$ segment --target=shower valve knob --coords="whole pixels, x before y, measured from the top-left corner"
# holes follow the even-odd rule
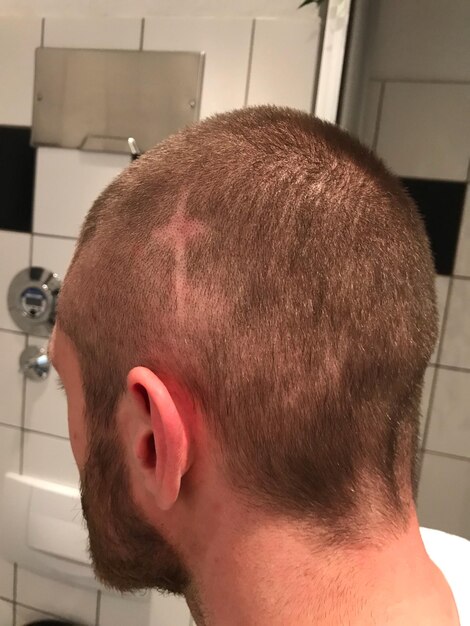
[[[36,381],[42,381],[48,378],[50,368],[50,363],[45,349],[34,346],[30,346],[23,351],[20,357],[20,370],[28,379]]]

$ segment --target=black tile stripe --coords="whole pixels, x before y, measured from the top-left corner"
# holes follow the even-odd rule
[[[22,232],[31,233],[32,227],[33,193],[36,155],[36,149],[30,146],[30,127],[4,126],[0,125],[0,188],[2,193],[0,208],[0,229]]]
[[[431,244],[437,273],[443,275],[452,275],[453,271],[463,211],[467,183],[463,182],[410,178],[402,178],[402,182],[417,205],[419,210],[423,217]]]

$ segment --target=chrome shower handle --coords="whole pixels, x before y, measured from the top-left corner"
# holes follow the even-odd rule
[[[50,369],[50,362],[45,349],[34,346],[30,346],[23,351],[20,357],[20,371],[29,379],[35,381],[41,381],[47,379]]]

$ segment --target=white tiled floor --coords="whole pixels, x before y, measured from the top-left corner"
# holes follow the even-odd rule
[[[281,106],[288,106],[311,112],[320,32],[320,22],[309,17],[305,19],[277,19],[273,18],[257,19],[255,25],[252,58],[247,105],[256,105],[269,103]]]
[[[90,626],[95,623],[96,611],[97,593],[48,579],[18,568],[17,589],[17,598],[19,603],[75,621],[79,620]]]
[[[470,277],[470,185],[467,185],[467,189],[459,237],[459,241],[457,251],[454,272],[455,274]]]
[[[20,356],[26,345],[26,336],[5,331],[0,331],[0,353],[2,356],[0,360],[0,396],[1,400],[0,415],[0,423],[4,423],[21,427],[23,382],[24,377],[20,371],[19,360]]]
[[[100,611],[99,626],[149,626],[150,599],[149,594],[142,598],[127,595],[121,596],[116,594],[102,593],[100,607]]]
[[[47,379],[43,381],[38,381],[26,380],[25,409],[25,427],[30,429],[63,437],[68,437],[67,404],[65,392],[59,388],[57,383],[58,375],[55,369],[51,365],[51,369]],[[28,345],[42,347],[46,347],[46,340],[32,337],[28,337]]]
[[[453,282],[448,314],[446,325],[444,332],[442,349],[440,357],[440,363],[470,369],[470,280],[455,279],[454,277]]]
[[[456,459],[425,452],[418,495],[418,514],[420,525],[456,534],[470,539],[470,461]]]
[[[32,117],[35,50],[41,44],[41,18],[9,18],[1,17],[0,22],[0,58],[5,60],[0,66],[0,83],[1,87],[0,110],[0,124],[30,126]]]
[[[142,21],[138,18],[83,18],[79,19],[75,18],[51,18],[45,19],[44,46],[75,48],[131,49],[139,49],[141,26]]]
[[[25,474],[76,487],[78,484],[78,471],[75,464],[69,441],[64,439],[60,439],[46,435],[26,432],[24,439],[24,449],[23,472]]]
[[[440,369],[437,372],[436,387],[434,396],[426,445],[426,449],[470,458],[470,373]]]
[[[14,622],[13,621],[13,604],[2,600],[0,600],[0,626],[12,626]]]
[[[7,306],[7,295],[10,283],[16,274],[30,266],[29,260],[30,240],[31,238],[29,234],[19,233],[0,230],[0,249],[1,253],[0,272],[0,328],[15,330],[19,330],[11,318]]]
[[[32,265],[39,266],[58,274],[60,279],[63,280],[73,255],[75,247],[75,240],[69,239],[62,239],[51,237],[34,235],[32,245]]]
[[[34,206],[34,224],[33,228],[35,233],[78,237],[80,228],[86,214],[99,193],[129,164],[130,160],[126,155],[87,152],[54,148],[40,148],[37,152],[35,201]]]
[[[431,390],[434,377],[435,373],[435,369],[433,366],[429,366],[426,371],[424,379],[421,406],[420,434],[420,438],[422,442],[422,439],[424,434],[428,412],[430,397]]]
[[[151,17],[145,19],[144,40],[144,50],[163,50],[202,51],[206,53],[200,114],[201,118],[214,114],[242,107],[244,103],[247,81],[252,25],[252,19],[193,18]]]

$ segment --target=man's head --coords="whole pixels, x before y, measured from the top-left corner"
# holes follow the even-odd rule
[[[400,184],[368,150],[334,126],[293,110],[259,107],[220,115],[189,128],[163,142],[125,170],[97,199],[87,218],[59,300],[57,331],[70,356],[73,352],[83,391],[68,403],[72,445],[82,473],[83,499],[95,562],[104,579],[121,588],[158,586],[181,592],[190,581],[178,537],[168,525],[171,511],[184,499],[189,513],[209,459],[235,496],[267,513],[313,525],[329,542],[356,541],[382,527],[393,532],[405,527],[412,504],[421,384],[437,336],[433,264],[422,220]],[[149,514],[149,493],[161,513]],[[85,417],[82,429],[77,423],[81,402]]]

